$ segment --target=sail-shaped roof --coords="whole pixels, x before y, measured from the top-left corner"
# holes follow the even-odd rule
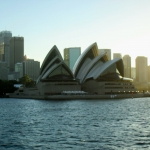
[[[110,69],[112,65],[116,64],[116,70],[117,68],[119,72],[123,77],[124,75],[123,69],[124,71],[123,66],[123,62],[121,58],[116,58],[114,59],[106,62],[102,65],[95,65],[91,70],[86,77],[84,81],[89,80],[87,79],[94,78],[92,79],[96,80],[100,77],[98,76],[101,76],[104,71],[110,67]]]
[[[106,51],[105,53],[101,53],[103,54],[97,56],[91,61],[90,62],[83,70],[82,68],[82,75],[80,81],[80,83],[82,83],[84,79],[90,71],[94,66],[94,65],[98,63],[100,65],[101,65],[107,61],[108,61],[108,58],[104,57],[106,56]],[[100,63],[97,62],[101,61],[100,62]]]
[[[41,80],[47,80],[45,81],[52,80],[74,80],[74,77],[72,72],[69,67],[65,64],[59,51],[57,47],[54,45],[45,58],[41,67],[40,71],[40,75],[37,81],[37,83]]]
[[[46,73],[42,76],[42,80],[54,80],[52,79],[61,80],[69,80],[67,79],[72,80],[74,79],[73,75],[71,71],[68,67],[64,62],[59,62],[61,63],[56,64],[58,63],[54,63],[51,68],[48,68],[50,69],[46,71],[48,72],[44,72]]]
[[[56,45],[54,45],[45,58],[43,62],[40,70],[40,75],[42,72],[52,59],[56,57],[56,56],[62,61],[63,60],[61,55]]]
[[[98,48],[97,43],[94,43],[90,45],[80,56],[76,62],[73,69],[73,73],[76,78],[80,78],[81,77],[77,75],[80,74],[80,72],[84,66],[85,66],[93,59],[97,56],[98,56]]]

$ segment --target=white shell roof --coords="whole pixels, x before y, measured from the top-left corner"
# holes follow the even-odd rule
[[[94,43],[90,45],[80,56],[76,62],[73,69],[73,73],[75,76],[76,77],[79,71],[82,66],[84,59],[86,59],[86,55],[90,52],[88,51],[91,51],[91,53],[93,56],[92,60],[93,59],[97,56],[98,56],[98,50],[97,43]]]
[[[82,83],[84,79],[90,71],[94,66],[94,65],[98,63],[99,66],[101,64],[97,62],[102,58],[104,58],[102,57],[106,55],[106,53],[107,52],[103,53],[100,55],[99,55],[92,60],[83,70],[82,72],[82,76],[80,80],[80,83]]]
[[[63,66],[68,73],[72,78],[73,80],[74,78],[72,71],[69,68],[64,62],[60,53],[57,47],[54,45],[45,58],[41,67],[40,71],[40,75],[37,81],[37,84],[40,80],[41,79],[46,79],[51,73],[53,71],[58,67],[61,65]]]
[[[59,57],[60,60],[63,61],[62,57],[57,47],[55,46],[57,45],[54,45],[45,58],[43,62],[40,70],[40,75],[42,73],[45,68],[49,63],[55,56]],[[54,56],[53,57],[53,55],[54,55]]]
[[[122,59],[120,58],[115,58],[115,59],[108,61],[102,65],[98,65],[94,66],[92,70],[89,72],[84,81],[85,81],[90,78],[93,78],[95,80],[109,67],[116,63],[120,61],[122,61]]]

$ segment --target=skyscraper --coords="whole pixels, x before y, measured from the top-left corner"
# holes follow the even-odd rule
[[[122,57],[121,53],[113,53],[113,59],[116,58],[122,58]]]
[[[9,65],[9,56],[10,58],[9,51],[9,41],[12,37],[12,33],[9,31],[1,31],[0,34],[0,61],[4,61],[8,64],[6,65]]]
[[[130,78],[131,78],[131,57],[128,55],[124,55],[123,57],[124,71],[124,76]]]
[[[15,69],[15,64],[19,62],[23,62],[24,58],[24,38],[22,37],[12,37],[10,40],[10,58],[9,65],[10,71],[14,71]]]
[[[75,47],[71,48],[65,48],[64,51],[64,61],[68,67],[72,70],[73,70],[74,65],[77,60],[81,54],[81,48],[79,47]]]
[[[98,49],[99,53],[100,54],[106,52],[106,54],[108,58],[108,60],[111,60],[111,49]]]
[[[136,81],[139,82],[147,82],[148,80],[148,76],[147,65],[148,67],[147,62],[147,57],[142,56],[138,56],[136,59],[136,64],[135,62],[136,66]]]

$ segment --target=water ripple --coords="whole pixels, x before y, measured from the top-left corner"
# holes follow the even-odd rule
[[[109,100],[90,100],[54,101],[33,100],[29,99],[0,99],[0,107],[1,105],[0,114],[1,121],[0,126],[0,150],[10,149],[11,150],[26,150],[24,149],[32,150],[51,149],[55,150],[61,149],[68,150],[75,149],[80,150],[85,149],[96,150],[109,150],[146,149],[150,149],[150,128],[149,124],[150,116],[150,98],[133,98],[135,99]]]

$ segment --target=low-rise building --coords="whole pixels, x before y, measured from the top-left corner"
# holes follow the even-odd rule
[[[28,59],[24,61],[23,62],[23,76],[26,75],[28,75],[32,80],[36,81],[37,80],[39,76],[40,66],[40,62],[38,61],[34,61],[34,59]]]

